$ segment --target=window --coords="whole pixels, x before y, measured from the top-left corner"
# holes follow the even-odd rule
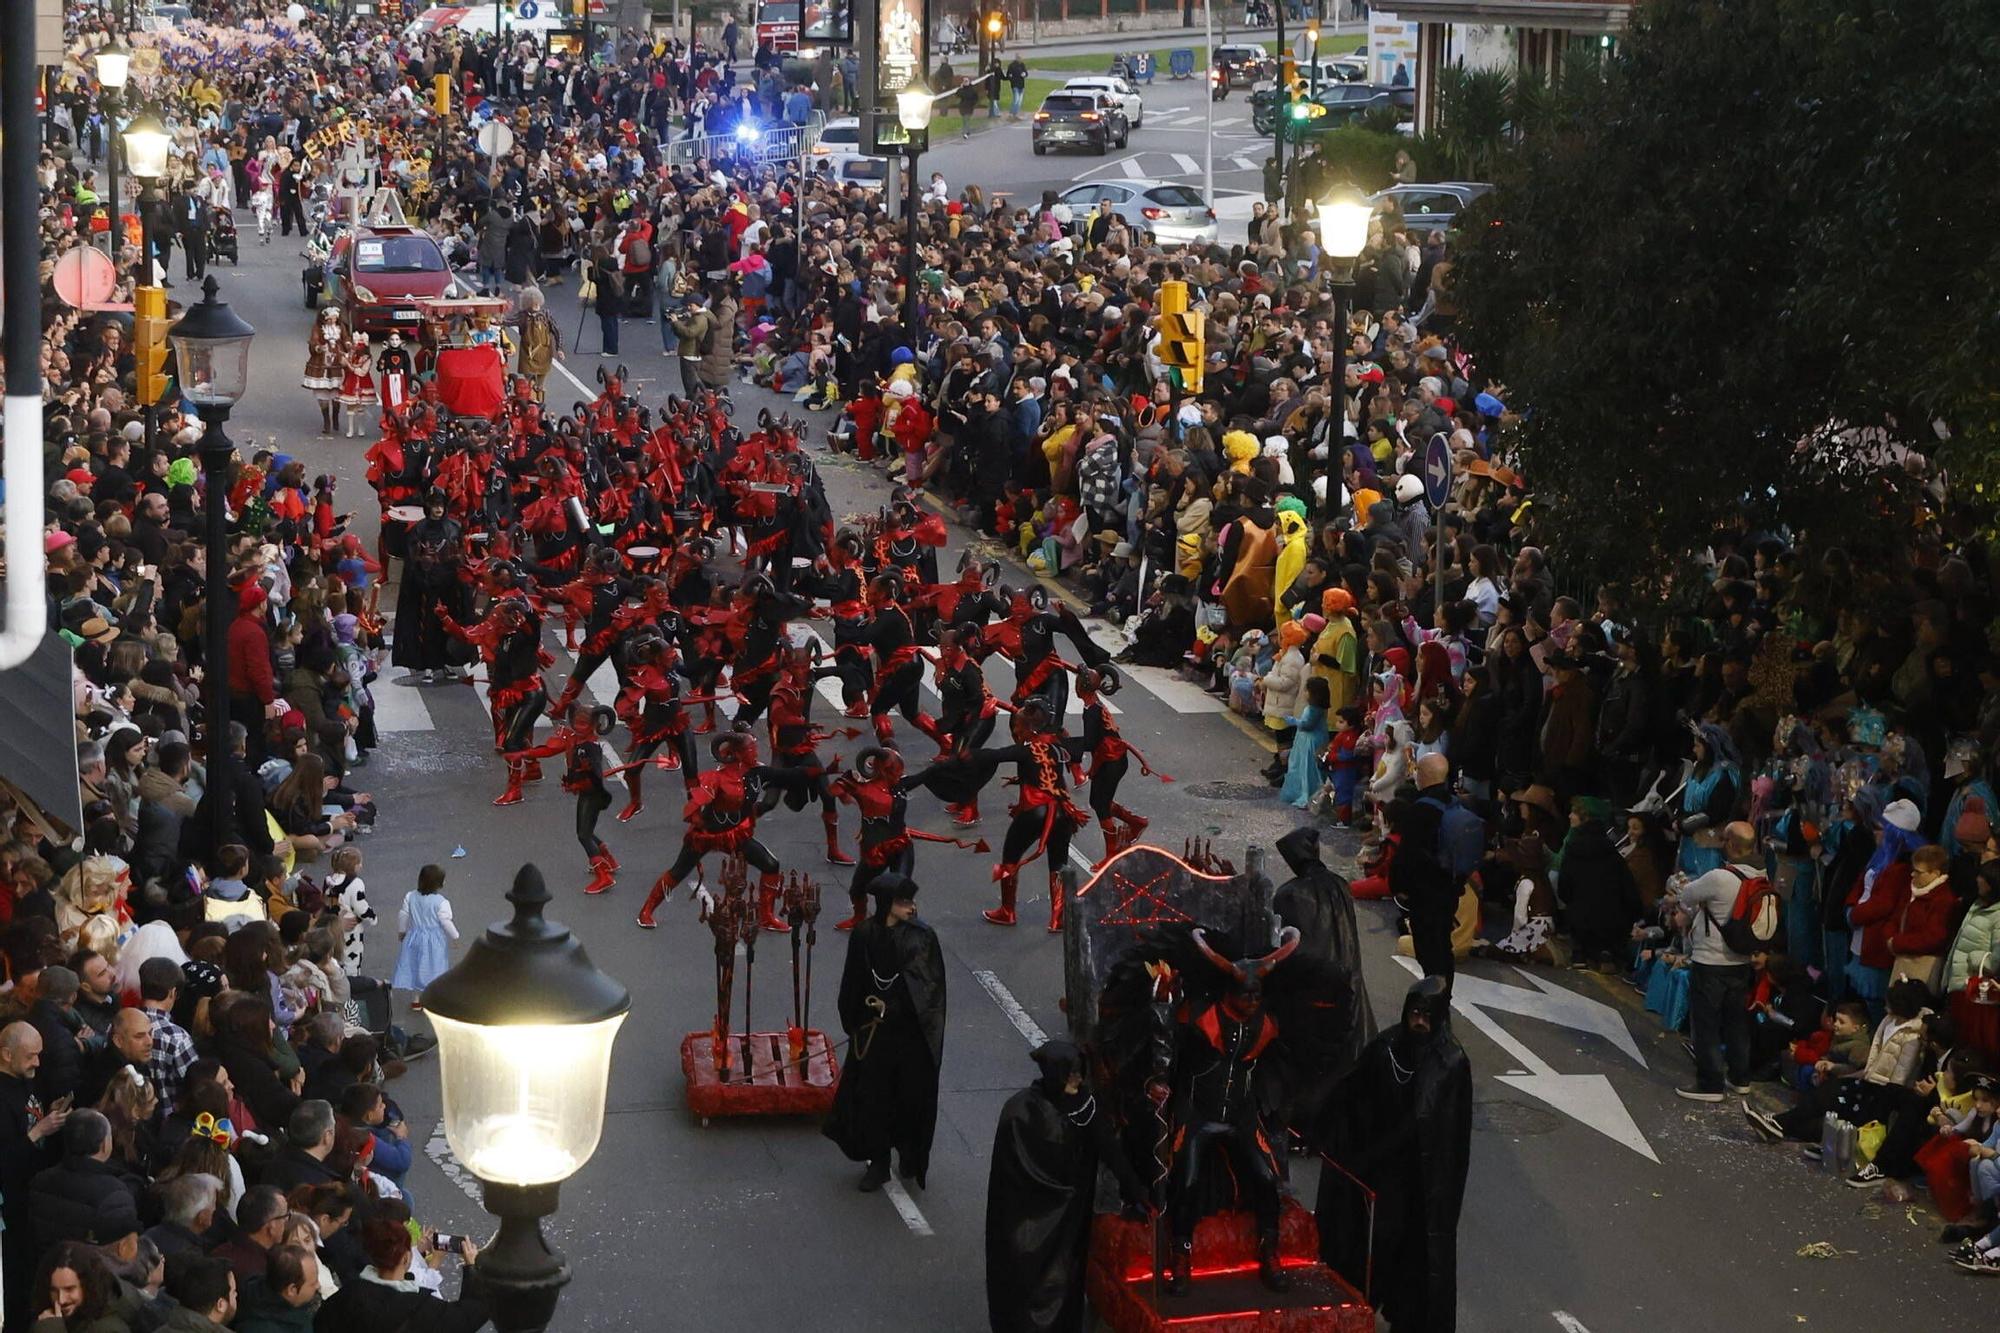
[[[425,237],[412,235],[381,237],[362,237],[355,245],[355,271],[361,273],[400,273],[443,272],[447,266],[436,243]]]
[[[820,136],[820,143],[842,145],[859,145],[859,123],[853,123],[834,123],[826,126]]]
[[[1187,186],[1174,184],[1155,187],[1148,190],[1145,197],[1156,204],[1168,207],[1204,207],[1204,202],[1199,192]]]
[[[1099,187],[1095,185],[1085,185],[1076,187],[1057,196],[1060,202],[1074,209],[1093,207],[1099,194]]]
[[[757,22],[761,24],[799,24],[801,15],[801,5],[797,3],[769,3],[759,6],[757,13]]]
[[[1461,206],[1457,196],[1446,192],[1414,191],[1399,194],[1396,201],[1404,215],[1455,214]]]
[[[1042,109],[1052,113],[1075,113],[1094,110],[1096,106],[1096,99],[1091,95],[1083,93],[1065,94],[1059,92],[1050,94],[1044,101]]]

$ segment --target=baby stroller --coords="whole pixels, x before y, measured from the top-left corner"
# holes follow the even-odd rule
[[[232,210],[221,206],[213,206],[210,215],[209,240],[210,262],[218,262],[225,257],[233,265],[240,264],[237,227]]]

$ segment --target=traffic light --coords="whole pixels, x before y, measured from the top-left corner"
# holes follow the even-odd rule
[[[169,377],[165,373],[165,363],[169,350],[165,294],[163,287],[141,286],[134,290],[134,347],[138,400],[141,405],[154,405],[168,394]]]
[[[1003,14],[996,10],[988,13],[985,20],[985,30],[989,38],[997,40],[1003,35],[1005,23]]]
[[[1321,118],[1327,114],[1327,106],[1315,101],[1302,99],[1291,102],[1287,108],[1288,117],[1295,122],[1302,122]]]
[[[452,84],[451,75],[444,73],[434,74],[433,87],[434,112],[441,117],[449,116],[451,108],[451,90]]]
[[[1185,282],[1168,281],[1161,284],[1159,296],[1160,312],[1155,322],[1159,334],[1158,357],[1162,364],[1181,373],[1182,388],[1189,393],[1201,393],[1204,359],[1204,327],[1202,313],[1188,308],[1188,291]]]

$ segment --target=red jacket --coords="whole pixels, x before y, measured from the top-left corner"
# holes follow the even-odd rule
[[[1958,900],[1942,877],[1926,894],[1908,894],[1900,919],[1900,926],[1891,937],[1890,947],[1893,955],[1918,957],[1942,954],[1952,939],[1953,917]]]
[[[226,657],[229,690],[231,694],[254,695],[261,703],[269,704],[276,698],[269,637],[262,620],[252,616],[239,614],[232,622],[227,634]]]
[[[1865,966],[1886,969],[1892,966],[1894,956],[1889,942],[1901,919],[1903,907],[1909,896],[1911,869],[1907,862],[1895,862],[1884,868],[1877,876],[1873,892],[1864,904],[1862,900],[1865,875],[1857,880],[1846,901],[1850,926],[1862,932],[1861,962]]]

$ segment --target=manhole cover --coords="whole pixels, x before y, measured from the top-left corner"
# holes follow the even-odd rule
[[[1560,1127],[1562,1119],[1558,1114],[1545,1108],[1507,1099],[1496,1099],[1474,1101],[1472,1117],[1474,1130],[1517,1136],[1535,1136],[1549,1133]]]
[[[1266,784],[1216,782],[1190,785],[1185,789],[1187,794],[1200,799],[1245,802],[1267,800],[1277,795],[1277,789]]]

